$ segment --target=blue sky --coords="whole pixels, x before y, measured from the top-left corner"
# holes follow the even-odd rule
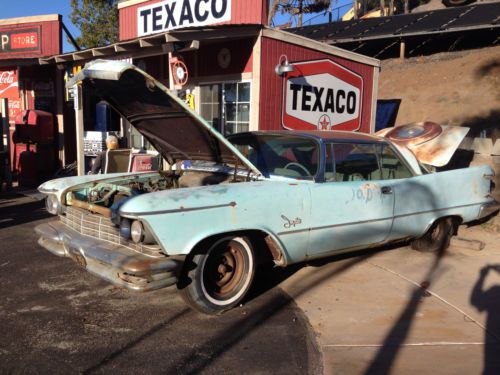
[[[334,22],[336,20],[349,10],[352,6],[353,0],[333,0],[333,9],[332,13]],[[303,14],[303,25],[306,25],[322,23],[328,23],[328,13],[320,13],[318,14]],[[275,18],[275,26],[281,25],[286,23],[290,21],[290,17],[288,15],[284,15],[278,14]],[[298,20],[296,17],[292,19],[292,27],[298,26],[294,23]]]
[[[30,16],[48,14],[61,14],[63,17],[63,22],[75,38],[79,34],[79,30],[69,21],[69,15],[71,11],[70,0],[0,0],[0,19],[17,17]],[[318,14],[312,15],[306,14],[303,18],[304,25],[328,22],[328,14]],[[334,19],[338,16],[338,11],[335,9],[339,9],[341,15],[346,12],[350,7],[345,4],[352,4],[352,0],[334,0]],[[285,15],[278,15],[275,20],[276,25],[284,24],[289,21],[289,17]],[[75,49],[67,41],[65,35],[63,35],[63,52],[68,52]],[[296,26],[294,23],[292,26]]]

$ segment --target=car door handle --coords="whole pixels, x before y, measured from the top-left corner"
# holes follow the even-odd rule
[[[392,194],[393,192],[392,187],[390,186],[383,186],[381,189],[382,194]]]

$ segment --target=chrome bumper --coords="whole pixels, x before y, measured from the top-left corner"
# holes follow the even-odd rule
[[[177,276],[182,264],[182,259],[163,256],[153,257],[142,254],[125,247],[83,235],[74,230],[69,228],[58,220],[38,225],[35,230],[40,237],[37,243],[56,255],[63,257],[69,257],[92,273],[116,285],[137,291],[148,291],[170,286],[177,283]]]
[[[481,205],[479,212],[478,219],[481,219],[488,216],[492,214],[500,209],[500,204],[495,200],[494,200],[487,203]]]

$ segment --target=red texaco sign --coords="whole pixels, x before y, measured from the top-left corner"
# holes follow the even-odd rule
[[[363,81],[361,76],[329,60],[312,61],[293,63],[294,71],[287,74],[284,79],[283,95],[282,124],[284,128],[295,130],[346,130],[355,131],[359,129],[361,125],[362,102],[363,92]]]

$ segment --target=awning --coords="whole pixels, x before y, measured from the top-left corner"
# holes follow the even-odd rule
[[[200,42],[223,41],[260,36],[281,41],[328,54],[340,57],[360,63],[376,67],[380,66],[379,60],[321,42],[288,32],[264,26],[260,24],[242,24],[240,25],[219,25],[207,27],[195,27],[175,30],[118,42],[108,46],[98,47],[38,59],[41,64],[60,64],[77,61],[83,62],[95,59],[114,59],[151,56],[171,52],[180,52],[198,49]]]
[[[137,56],[145,55],[162,54],[175,51],[179,52],[198,49],[200,41],[216,40],[221,39],[235,39],[247,37],[257,36],[262,28],[262,25],[224,25],[208,27],[199,27],[176,30],[122,41],[106,46],[92,48],[38,59],[40,64],[57,64],[78,61],[92,60],[96,58],[103,59]]]

